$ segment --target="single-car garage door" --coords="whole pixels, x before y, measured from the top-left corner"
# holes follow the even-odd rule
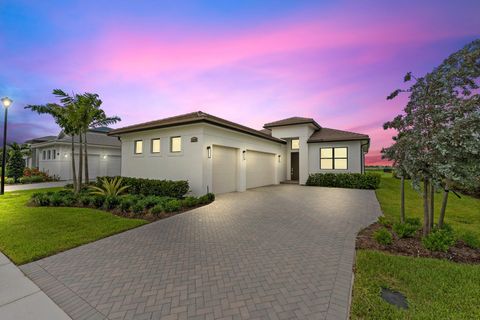
[[[275,155],[273,154],[254,151],[248,150],[246,156],[246,188],[253,188],[262,186],[271,185],[275,183]]]
[[[213,162],[213,187],[212,185],[213,192],[218,194],[221,193],[232,192],[237,190],[237,149],[219,146],[213,146],[212,154]]]

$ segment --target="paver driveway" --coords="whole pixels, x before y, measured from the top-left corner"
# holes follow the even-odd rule
[[[255,189],[246,192],[221,195],[210,205],[83,246],[22,266],[22,270],[34,281],[63,309],[74,319],[324,319],[345,319],[348,315],[356,231],[374,221],[381,211],[373,191],[280,185]]]

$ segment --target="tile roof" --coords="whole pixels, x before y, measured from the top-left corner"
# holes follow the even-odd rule
[[[361,140],[370,140],[368,135],[351,132],[328,128],[322,128],[312,134],[307,142],[310,143],[314,142],[335,141]]]
[[[277,138],[275,138],[268,134],[230,121],[211,115],[201,111],[197,111],[172,117],[157,120],[133,125],[115,129],[108,133],[108,135],[117,135],[134,132],[154,129],[197,123],[207,123],[218,126],[237,131],[255,136],[280,143],[286,143],[285,141]]]
[[[284,126],[300,124],[312,124],[319,129],[322,127],[312,118],[298,117],[291,117],[284,119],[264,124],[264,128],[269,128],[273,127]]]

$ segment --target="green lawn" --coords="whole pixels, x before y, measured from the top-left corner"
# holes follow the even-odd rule
[[[480,266],[475,265],[460,264],[442,260],[396,256],[368,250],[361,250],[357,252],[355,279],[351,315],[351,319],[480,319],[480,306],[479,302],[480,292]],[[386,303],[379,295],[382,286],[394,289],[406,295],[409,305],[409,309],[405,311]]]
[[[480,295],[480,265],[472,265],[455,263],[437,259],[417,258],[394,256],[386,253],[360,249],[357,253],[351,315],[352,319],[471,319],[480,318],[480,305],[477,300]],[[446,222],[450,224],[461,238],[466,231],[476,234],[480,238],[480,200],[462,195],[461,200],[451,193],[446,214]],[[376,190],[377,197],[380,203],[385,216],[395,221],[399,219],[400,202],[399,197],[400,181],[394,178],[389,174],[383,174],[380,188]],[[382,286],[402,292],[406,295],[410,308],[406,311],[401,310],[383,301],[380,297],[380,291]],[[406,184],[406,216],[411,217],[423,217],[422,197],[411,188],[409,180]],[[440,209],[441,193],[436,196],[436,210]]]
[[[50,255],[130,229],[148,223],[143,220],[122,218],[100,210],[80,208],[28,207],[26,204],[32,193],[40,191],[57,190],[59,189],[44,189],[40,190],[33,190],[13,192],[8,192],[0,198],[0,250],[10,258],[15,264],[23,264]]]
[[[451,192],[448,198],[447,208],[445,216],[445,221],[452,226],[461,239],[463,233],[468,231],[475,234],[480,239],[480,200],[469,196],[463,195],[459,198]],[[390,173],[382,173],[382,178],[380,188],[376,190],[376,194],[381,206],[383,212],[385,216],[393,221],[399,221],[400,211],[400,180],[392,177]],[[407,217],[417,217],[423,219],[423,201],[421,195],[411,187],[411,183],[408,179],[405,183],[405,211]],[[438,222],[438,216],[441,205],[442,193],[436,193],[435,198],[435,222]]]

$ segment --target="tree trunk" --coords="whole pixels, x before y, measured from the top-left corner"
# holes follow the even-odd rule
[[[429,216],[429,201],[428,197],[429,191],[428,193],[429,182],[427,178],[424,178],[423,189],[423,207],[424,215],[423,232],[423,236],[424,236],[428,235],[430,231]]]
[[[439,217],[438,226],[440,228],[442,228],[444,224],[444,220],[446,209],[449,192],[448,186],[446,184],[444,191],[443,196],[441,209]]]
[[[74,140],[74,136],[72,133],[71,140],[71,146],[72,170],[72,175],[74,190],[75,194],[76,193],[80,190],[78,190],[76,173],[75,158],[75,147]]]
[[[88,149],[87,136],[87,132],[85,132],[84,138],[85,156],[85,183],[88,184],[89,182],[89,176],[88,159]]]
[[[80,132],[79,135],[79,165],[78,184],[78,188],[80,191],[82,187],[83,171],[83,153],[82,132]]]
[[[403,175],[402,174],[401,181],[401,215],[400,217],[402,225],[405,221],[405,197],[404,193],[405,189],[405,179]]]
[[[430,183],[430,216],[429,221],[430,225],[430,229],[432,229],[434,224],[434,201],[435,191],[435,187],[433,183]]]

